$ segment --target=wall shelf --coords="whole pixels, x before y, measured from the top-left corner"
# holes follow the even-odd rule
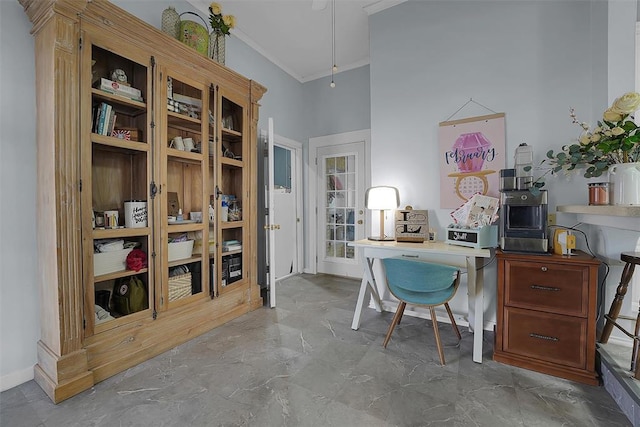
[[[627,230],[640,231],[640,206],[615,206],[611,205],[603,206],[579,205],[564,205],[555,207],[557,212],[567,214],[576,214],[578,221],[590,224],[598,225]]]

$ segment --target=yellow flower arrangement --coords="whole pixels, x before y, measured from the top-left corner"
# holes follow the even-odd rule
[[[592,130],[587,123],[578,121],[573,109],[570,109],[571,120],[582,128],[582,132],[578,139],[577,143],[563,146],[561,151],[554,153],[553,149],[547,153],[547,157],[543,162],[551,165],[551,173],[556,173],[562,170],[569,171],[579,168],[585,168],[584,176],[588,178],[601,176],[613,164],[636,162],[640,161],[640,131],[632,115],[640,106],[640,94],[631,91],[616,99],[611,106],[603,114],[603,118]]]
[[[213,32],[220,34],[229,35],[231,29],[235,27],[236,23],[235,17],[232,15],[222,15],[222,10],[221,5],[215,2],[212,2],[209,7],[209,12],[210,14],[209,18],[211,26]]]

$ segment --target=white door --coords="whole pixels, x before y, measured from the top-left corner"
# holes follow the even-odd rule
[[[270,117],[267,135],[267,154],[268,158],[267,167],[268,175],[267,198],[266,196],[268,214],[266,220],[267,238],[269,298],[271,307],[275,307],[276,301],[276,290],[278,281],[288,276],[302,272],[303,248],[303,232],[302,173],[302,144],[274,134],[273,121]]]
[[[364,192],[365,188],[365,141],[358,141],[345,144],[317,147],[317,167],[316,174],[317,191],[316,195],[317,205],[317,272],[357,278],[362,276],[362,267],[356,254],[355,248],[349,246],[349,242],[364,238],[365,230]]]
[[[296,174],[295,151],[280,145],[276,142],[274,148],[274,185],[273,196],[275,210],[274,215],[274,221],[276,225],[275,240],[275,251],[277,255],[275,261],[275,279],[279,280],[298,272],[298,250],[296,243],[298,239],[298,225],[302,219],[298,217],[297,206],[297,183],[295,179]]]

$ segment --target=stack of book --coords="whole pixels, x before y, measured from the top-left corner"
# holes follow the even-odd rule
[[[228,241],[223,241],[223,252],[228,252],[240,250],[242,249],[242,244],[240,241],[236,240],[226,240]]]
[[[116,116],[115,111],[111,105],[103,102],[94,108],[94,119],[93,132],[97,134],[102,135],[111,136],[114,129],[116,120]]]
[[[143,102],[142,94],[140,90],[133,87],[121,84],[105,78],[101,78],[99,89],[110,93],[125,97],[132,100]]]

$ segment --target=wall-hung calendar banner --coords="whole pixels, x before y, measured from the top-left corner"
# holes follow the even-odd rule
[[[454,121],[447,121],[439,123],[440,187],[440,208],[457,208],[477,193],[494,197],[499,197],[499,170],[505,168],[505,153],[506,149],[505,132],[505,113],[498,113],[490,115],[466,118]]]

